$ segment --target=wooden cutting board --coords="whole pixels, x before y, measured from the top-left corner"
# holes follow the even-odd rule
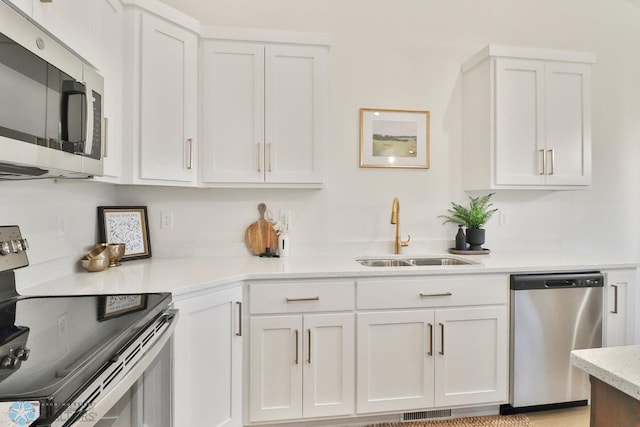
[[[264,203],[260,203],[258,207],[260,218],[248,227],[245,234],[245,242],[248,248],[253,255],[259,255],[266,252],[266,248],[269,247],[272,253],[276,253],[278,248],[278,239],[277,234],[274,230],[270,222],[265,219],[264,216],[266,210],[266,206]]]

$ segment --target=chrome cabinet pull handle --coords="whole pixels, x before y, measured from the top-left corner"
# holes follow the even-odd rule
[[[242,336],[242,302],[238,301],[236,301],[236,305],[238,306],[238,331],[236,334],[236,336]]]
[[[440,355],[444,355],[444,347],[445,343],[444,334],[444,325],[443,323],[439,323],[439,325],[441,329],[441,349],[439,352]]]
[[[430,323],[428,323],[429,333],[429,350],[427,354],[430,356],[434,355],[433,354],[433,325]]]
[[[298,365],[299,363],[299,332],[296,328],[295,333],[295,364]]]
[[[188,149],[188,160],[187,169],[191,170],[193,166],[193,140],[194,139],[191,138],[187,139]]]
[[[437,293],[429,294],[421,293],[418,295],[422,298],[437,297],[449,296],[453,296],[451,292],[446,292],[444,293]]]
[[[307,347],[308,356],[307,360],[308,364],[311,364],[311,329],[309,329],[307,330],[308,334],[308,349]]]
[[[108,118],[104,116],[103,120],[104,126],[104,139],[103,143],[104,147],[103,153],[103,157],[106,158],[108,157],[108,143],[109,139],[108,126]]]
[[[611,286],[614,290],[614,307],[612,311],[609,312],[616,315],[618,312],[618,285],[612,284]]]
[[[539,174],[542,175],[544,175],[546,171],[546,158],[545,151],[546,150],[542,149],[538,151],[541,155],[542,163],[541,161],[542,167],[542,168]]]
[[[270,143],[268,143],[268,172],[272,172],[272,144]]]
[[[287,298],[285,299],[286,303],[298,302],[313,301],[319,301],[320,299],[319,295],[314,297],[300,298]]]
[[[554,174],[555,162],[555,158],[554,151],[555,150],[551,149],[549,150],[548,150],[550,157],[550,170],[549,175],[553,175]]]

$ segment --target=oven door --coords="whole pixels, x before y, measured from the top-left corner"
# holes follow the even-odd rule
[[[169,309],[146,328],[124,348],[120,350],[105,369],[98,373],[89,384],[67,403],[67,409],[52,422],[41,426],[61,427],[91,427],[97,424],[118,401],[125,395],[142,375],[154,362],[173,334],[178,314],[177,310]],[[34,426],[40,426],[37,422]]]

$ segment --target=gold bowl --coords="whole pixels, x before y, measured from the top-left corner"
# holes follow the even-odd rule
[[[96,259],[109,259],[109,254],[107,250],[107,247],[99,246],[95,246],[91,251],[87,253],[83,259],[91,260]]]
[[[125,243],[102,243],[97,245],[96,244],[96,248],[105,248],[108,255],[109,261],[109,267],[120,266],[120,259],[124,256],[125,250]]]
[[[82,268],[89,272],[96,272],[104,270],[109,266],[110,261],[108,257],[98,257],[90,259],[85,256],[81,260]]]

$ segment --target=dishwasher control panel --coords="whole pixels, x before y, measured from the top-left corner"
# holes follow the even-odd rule
[[[604,277],[602,273],[598,272],[577,272],[575,273],[565,273],[531,274],[511,275],[511,290],[551,289],[572,288],[599,287],[604,287]]]

